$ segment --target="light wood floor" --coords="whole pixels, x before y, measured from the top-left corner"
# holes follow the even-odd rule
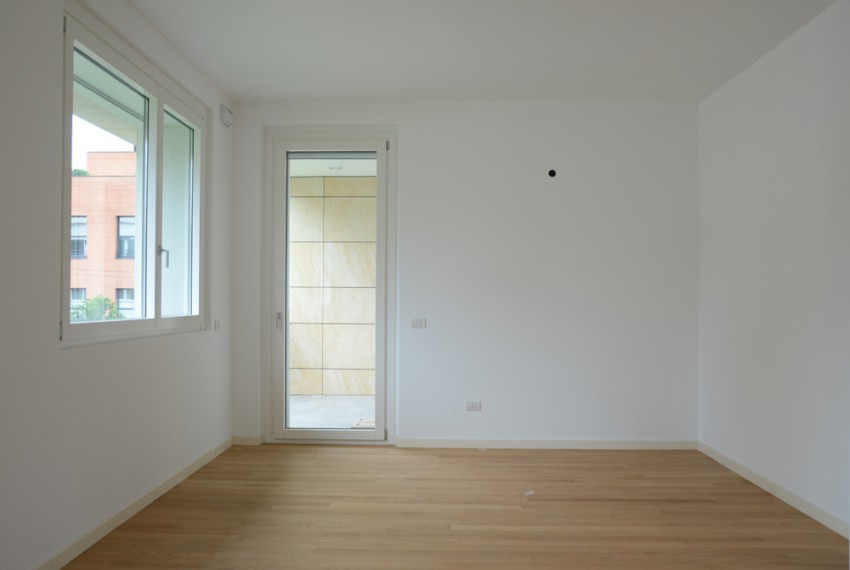
[[[272,570],[285,568],[548,569],[818,569],[848,569],[848,541],[695,451],[418,450],[381,447],[264,446],[231,448],[84,553],[66,568],[198,569]]]

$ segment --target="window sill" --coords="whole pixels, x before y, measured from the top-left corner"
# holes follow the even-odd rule
[[[179,334],[194,333],[211,332],[212,328],[198,324],[196,325],[191,325],[154,329],[149,329],[115,334],[101,335],[91,335],[75,338],[69,335],[69,338],[60,338],[60,349],[64,350],[69,349],[115,343],[132,341]]]

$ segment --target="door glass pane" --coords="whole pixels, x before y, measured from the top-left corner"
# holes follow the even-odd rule
[[[120,289],[133,290],[143,287],[143,263],[133,258],[116,255],[115,244],[119,218],[136,216],[144,197],[146,154],[145,140],[149,98],[77,48],[73,58],[74,72],[72,134],[72,163],[70,245],[70,289],[86,291],[86,297],[75,299],[71,306],[71,322],[97,321],[145,317],[138,306],[125,311],[119,310],[115,292]],[[134,232],[133,241],[143,241]]]
[[[162,246],[160,252],[162,316],[182,316],[198,314],[197,269],[198,259],[195,235],[194,172],[194,129],[166,111],[163,123],[163,161],[162,214]]]
[[[286,427],[324,429],[375,429],[377,236],[376,157],[375,152],[337,153],[288,153],[288,227]]]

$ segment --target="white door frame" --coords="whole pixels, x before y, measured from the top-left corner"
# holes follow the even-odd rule
[[[265,170],[264,258],[263,330],[265,394],[263,442],[312,442],[394,444],[395,440],[396,299],[395,294],[395,164],[396,130],[387,128],[309,128],[265,127]],[[367,150],[376,152],[378,162],[377,229],[378,233],[377,248],[376,381],[376,424],[374,430],[346,429],[286,429],[284,421],[286,354],[286,324],[287,178],[287,153],[291,151],[320,151],[324,150],[347,151]]]

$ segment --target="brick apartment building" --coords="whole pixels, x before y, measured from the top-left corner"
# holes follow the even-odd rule
[[[122,317],[133,317],[135,306],[134,282],[135,268],[136,160],[136,152],[88,152],[87,157],[87,174],[80,173],[72,178],[71,231],[71,301],[72,307],[99,296],[114,300]]]

